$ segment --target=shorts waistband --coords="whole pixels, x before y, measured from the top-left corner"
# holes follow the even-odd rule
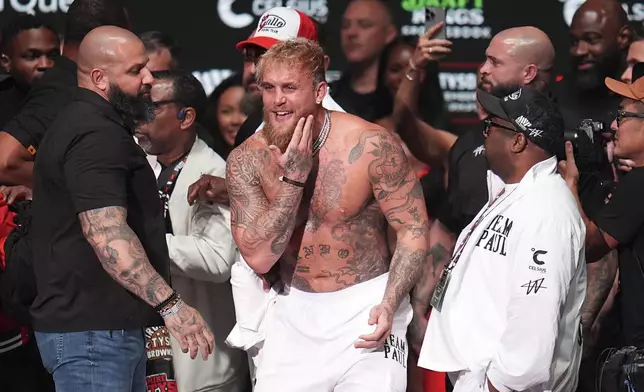
[[[354,296],[364,296],[365,293],[383,295],[388,278],[389,273],[387,272],[381,275],[364,282],[356,284],[340,290],[329,292],[305,292],[293,287],[288,288],[289,292],[286,296],[295,299],[302,299],[308,301],[334,301],[338,299],[343,299],[350,298]]]

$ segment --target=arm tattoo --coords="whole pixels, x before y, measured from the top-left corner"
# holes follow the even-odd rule
[[[581,310],[582,325],[586,330],[590,330],[606,300],[615,280],[617,265],[617,253],[614,249],[597,262],[587,264],[587,288],[586,297]]]
[[[373,194],[389,224],[399,233],[403,233],[398,242],[391,263],[387,287],[383,301],[395,311],[403,299],[413,288],[423,271],[423,266],[427,258],[427,237],[429,226],[422,188],[400,144],[394,140],[388,132],[381,130],[367,130],[362,133],[356,146],[352,148],[349,154],[349,163],[356,163],[365,153],[369,153],[368,174],[373,190]]]
[[[270,166],[270,152],[265,149],[252,148],[242,145],[231,152],[227,164],[227,186],[230,199],[231,217],[231,224],[236,241],[239,247],[247,252],[257,252],[269,255],[277,261],[286,248],[292,234],[295,224],[295,219],[303,192],[302,188],[283,183],[279,183],[279,190],[273,202],[268,201],[262,187],[260,172]]]
[[[128,225],[126,220],[127,212],[124,207],[106,207],[80,213],[79,218],[84,235],[94,250],[103,267],[114,280],[152,306],[156,305],[170,296],[172,290],[169,286],[154,269],[148,259],[141,243],[136,235]]]

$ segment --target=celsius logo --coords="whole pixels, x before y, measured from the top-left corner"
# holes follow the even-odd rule
[[[286,21],[282,18],[276,15],[268,14],[261,19],[259,26],[260,24],[260,30],[264,29],[265,28],[273,28],[278,29],[285,26],[286,25]]]
[[[533,253],[533,262],[538,265],[542,265],[546,263],[545,262],[538,259],[539,256],[547,254],[549,252],[542,250],[535,250],[533,247],[531,250]]]
[[[24,13],[34,15],[38,12],[43,13],[54,13],[60,11],[66,13],[73,0],[8,0],[8,2],[12,9],[20,13]],[[4,11],[6,0],[0,0],[0,12]]]
[[[220,18],[223,23],[232,28],[244,28],[252,24],[254,20],[253,16],[247,13],[237,14],[232,10],[232,5],[237,0],[219,0],[217,7],[218,13]]]

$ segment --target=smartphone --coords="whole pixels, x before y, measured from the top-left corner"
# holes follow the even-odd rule
[[[446,21],[446,9],[439,7],[426,7],[425,12],[425,31],[438,24]],[[447,26],[445,25],[438,33],[434,38],[437,39],[447,39],[446,34],[446,30]]]

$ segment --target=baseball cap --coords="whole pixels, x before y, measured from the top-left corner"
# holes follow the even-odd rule
[[[640,62],[633,65],[632,78],[633,82],[629,84],[610,78],[605,78],[605,83],[608,88],[615,93],[624,97],[639,101],[644,101],[644,78],[641,77],[644,75],[644,63]]]
[[[256,29],[251,37],[247,40],[239,42],[236,47],[239,51],[251,44],[257,45],[265,49],[268,49],[278,42],[296,38],[306,38],[314,41],[318,41],[317,31],[314,23],[307,15],[300,11],[292,8],[284,7],[275,7],[266,12],[261,16]]]
[[[477,90],[477,98],[481,105],[490,115],[501,118],[512,123],[517,131],[522,133],[531,141],[546,151],[555,154],[563,139],[564,131],[564,121],[555,103],[545,95],[530,87],[523,87],[502,98],[498,98],[482,90]]]

